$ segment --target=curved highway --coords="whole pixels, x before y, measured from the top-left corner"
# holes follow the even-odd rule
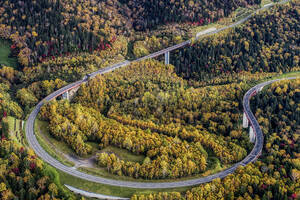
[[[122,181],[104,178],[84,173],[70,167],[64,165],[49,155],[41,146],[38,142],[34,133],[34,122],[43,104],[68,91],[79,86],[88,81],[89,78],[92,78],[99,74],[103,74],[128,65],[132,62],[124,61],[109,67],[94,72],[84,77],[84,79],[70,84],[54,92],[38,103],[29,116],[25,129],[27,139],[30,146],[40,158],[54,167],[68,174],[88,181],[115,186],[135,188],[172,188],[196,185],[209,182],[216,178],[223,178],[234,172],[237,167],[246,165],[256,160],[261,153],[263,146],[263,135],[258,123],[250,109],[249,102],[251,97],[257,93],[261,87],[272,83],[279,80],[269,81],[258,85],[250,89],[245,95],[243,101],[244,111],[255,133],[256,141],[253,149],[249,155],[240,162],[223,171],[209,176],[187,180],[170,182],[142,182]],[[156,57],[165,53],[184,46],[190,44],[190,40],[182,43],[168,48],[133,61],[134,62]],[[240,24],[248,19],[253,15],[250,15],[245,18],[227,27],[216,30],[205,35],[211,35]],[[269,4],[258,10],[271,7],[274,4]]]

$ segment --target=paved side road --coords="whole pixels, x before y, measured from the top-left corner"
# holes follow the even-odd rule
[[[94,198],[102,199],[117,200],[129,200],[129,198],[125,198],[113,196],[99,194],[86,191],[78,189],[74,187],[67,185],[65,185],[67,188],[77,194],[79,194],[83,196]]]
[[[54,92],[38,103],[29,116],[26,125],[25,131],[28,142],[38,156],[54,167],[70,175],[93,182],[98,183],[116,186],[135,188],[172,188],[197,185],[203,183],[209,182],[216,178],[223,178],[229,174],[233,173],[238,166],[244,166],[251,162],[255,161],[261,152],[263,143],[263,136],[259,125],[250,109],[249,102],[250,99],[255,93],[260,86],[256,88],[251,88],[245,95],[243,102],[245,112],[253,128],[256,135],[256,142],[254,147],[250,154],[245,159],[225,170],[215,174],[205,177],[182,181],[168,182],[140,182],[122,181],[104,178],[84,173],[70,167],[64,165],[52,157],[42,148],[38,142],[34,133],[34,122],[42,105],[47,102],[69,90],[75,88],[88,81],[89,77],[92,78],[97,75],[107,73],[116,69],[129,65],[131,62],[128,61],[124,61],[124,62],[102,69],[90,74],[83,79],[68,85]],[[156,57],[170,51],[184,46],[190,43],[190,40],[168,48],[136,60],[132,62],[137,62],[138,61]],[[209,33],[206,35],[211,35],[219,32],[225,29],[238,25],[242,23],[251,17],[250,15],[232,25]],[[267,8],[271,7],[269,4]]]

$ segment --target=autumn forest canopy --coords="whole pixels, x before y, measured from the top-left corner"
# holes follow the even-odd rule
[[[264,199],[288,200],[300,198],[300,96],[299,59],[300,3],[294,0],[260,11],[238,26],[195,40],[195,33],[212,27],[223,28],[241,19],[269,2],[257,0],[170,0],[35,0],[31,1],[3,0],[0,4],[0,199],[8,200],[59,199],[85,199],[69,191],[63,184],[73,185],[87,191],[139,200],[168,199]],[[161,190],[124,189],[77,179],[49,165],[36,155],[28,143],[25,131],[26,121],[36,105],[50,94],[73,82],[87,78],[85,82],[64,96],[59,96],[50,101],[44,101],[34,125],[34,131],[38,141],[45,151],[60,162],[82,172],[111,179],[142,182],[170,182],[208,176],[224,170],[243,160],[254,147],[249,138],[249,128],[243,128],[243,97],[250,88],[265,81],[290,76],[298,78],[279,81],[267,86],[250,99],[250,107],[262,130],[264,141],[262,153],[255,162],[238,168],[235,172],[221,179],[217,178],[210,182],[191,187]],[[189,39],[191,43],[184,47],[170,52],[170,64],[165,64],[163,56],[147,60],[131,62],[128,66],[91,78],[87,74],[126,60],[132,61]]]
[[[1,16],[0,23],[1,37],[8,38],[14,42],[12,50],[17,55],[21,64],[27,66],[51,58],[64,55],[68,55],[74,52],[88,52],[104,50],[111,47],[118,36],[123,35],[134,37],[136,30],[152,29],[157,25],[172,22],[190,22],[199,25],[209,24],[227,16],[239,7],[245,7],[260,4],[260,0],[244,0],[220,2],[216,0],[212,1],[181,1],[177,0],[173,1],[163,1],[153,0],[149,1],[129,0],[116,0],[102,1],[98,0],[86,1],[55,0],[25,1],[10,0],[10,1],[0,1],[0,12]]]

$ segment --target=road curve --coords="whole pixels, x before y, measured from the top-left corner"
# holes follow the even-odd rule
[[[94,72],[84,77],[84,79],[70,84],[54,92],[38,103],[29,116],[25,128],[26,135],[29,145],[40,158],[54,167],[68,174],[88,181],[115,186],[135,188],[172,188],[196,185],[209,182],[216,178],[223,178],[234,172],[237,167],[246,165],[256,160],[261,153],[263,145],[263,135],[258,123],[250,109],[249,102],[250,98],[255,95],[259,88],[260,88],[278,80],[269,81],[258,85],[250,89],[245,95],[243,101],[244,110],[254,130],[256,137],[255,145],[250,154],[241,161],[226,169],[218,173],[205,177],[181,181],[169,182],[144,182],[122,181],[104,178],[84,173],[70,167],[64,165],[49,155],[41,146],[38,142],[34,133],[34,122],[42,106],[49,101],[69,90],[75,88],[88,81],[88,77],[92,78],[99,74],[103,74],[128,65],[132,62],[125,61]],[[182,43],[168,48],[133,61],[134,62],[156,57],[165,53],[182,47],[190,43],[190,40]],[[216,30],[205,35],[211,35],[240,24],[248,19],[253,15],[249,15],[243,19],[227,27]],[[275,4],[270,4],[268,7]],[[264,7],[258,10],[266,8]]]

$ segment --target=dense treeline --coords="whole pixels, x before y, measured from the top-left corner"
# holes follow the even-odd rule
[[[13,88],[15,84],[19,82],[20,72],[10,67],[3,66],[0,70],[0,176],[0,199],[6,200],[17,199],[24,200],[45,199],[66,199],[70,198],[72,199],[76,198],[64,189],[59,181],[58,173],[52,168],[43,163],[34,153],[33,151],[20,145],[15,141],[11,139],[9,131],[10,131],[8,116],[12,116],[20,119],[24,117],[24,113],[21,106],[18,104],[14,94]],[[25,100],[29,95],[24,95]]]
[[[35,106],[38,102],[41,99],[58,89],[66,85],[66,82],[60,79],[39,81],[38,82],[34,82],[27,87],[24,87],[20,89],[16,90],[16,85],[20,80],[22,73],[10,67],[3,66],[0,70],[0,103],[1,101],[0,108],[0,116],[2,117],[4,113],[9,116],[13,116],[19,118],[19,119],[24,117],[23,109],[27,114],[29,112],[31,107]],[[20,106],[22,104],[23,110]]]
[[[256,111],[256,115],[258,122],[262,125],[265,136],[265,147],[263,153],[264,158],[263,161],[269,164],[274,164],[275,170],[277,169],[281,176],[289,176],[294,181],[299,178],[300,173],[299,158],[300,149],[299,144],[300,140],[299,136],[300,112],[300,80],[298,77],[296,80],[290,81],[283,81],[272,84],[266,91],[256,96],[254,100],[252,101],[253,107],[258,107]]]
[[[53,59],[49,59],[37,64],[36,66],[30,67],[24,67],[22,75],[20,80],[28,84],[34,82],[44,80],[54,80],[58,78],[62,79],[68,82],[73,82],[78,80],[82,78],[85,74],[93,72],[108,65],[120,62],[124,60],[124,57],[127,53],[127,42],[125,37],[119,37],[112,45],[111,47],[105,50],[101,51],[94,51],[90,53],[71,54],[67,56],[60,56]]]
[[[288,72],[295,68],[299,70],[299,33],[300,27],[299,23],[300,18],[299,11],[299,1],[294,1],[282,7],[282,5],[270,10],[254,16],[247,22],[243,25],[231,30],[221,33],[216,36],[205,38],[189,47],[181,49],[174,55],[172,59],[178,73],[187,78],[203,79],[212,77],[217,74],[230,73],[242,71],[261,72]]]
[[[19,89],[16,94],[16,97],[25,110],[25,112],[38,103],[39,99],[41,99],[45,97],[53,92],[66,85],[66,82],[59,79],[55,79],[57,80],[52,80],[48,81],[48,80],[36,82],[33,83],[26,88]]]
[[[195,22],[200,25],[210,23],[227,16],[238,7],[245,7],[249,5],[260,4],[261,0],[241,0],[235,1],[231,0],[225,1],[219,1],[215,0],[211,1],[187,0],[182,1],[178,0],[174,0],[170,1],[164,0],[119,0],[130,8],[133,24],[136,30],[143,30],[146,28],[152,28],[159,24],[173,22]]]
[[[13,43],[11,47],[13,54],[17,56],[21,65],[28,66],[64,55],[68,55],[73,52],[88,52],[99,51],[111,48],[111,46],[120,35],[124,35],[128,36],[132,39],[136,37],[132,25],[137,29],[151,28],[158,24],[169,22],[193,22],[199,25],[210,23],[220,18],[227,16],[238,7],[246,7],[250,5],[260,4],[260,0],[245,0],[221,2],[214,1],[212,2],[186,1],[182,2],[176,1],[126,1],[121,0],[105,1],[92,1],[50,0],[32,1],[28,2],[13,0],[12,1],[0,1],[0,37],[11,40]],[[136,56],[141,54],[135,52]],[[154,46],[149,49],[156,49]],[[134,51],[139,51],[136,47]]]
[[[235,82],[229,74],[226,80],[230,83],[217,86],[210,86],[202,87],[204,83],[188,82],[179,77],[175,74],[174,67],[170,65],[166,66],[157,61],[151,60],[133,64],[123,69],[96,77],[80,87],[71,103],[67,101],[56,101],[43,106],[40,113],[42,119],[48,121],[51,134],[57,138],[65,142],[79,155],[88,155],[92,149],[88,142],[97,142],[101,150],[110,145],[129,150],[136,154],[143,154],[146,158],[143,163],[137,163],[121,160],[116,154],[104,152],[97,155],[98,165],[104,167],[111,173],[139,178],[153,179],[182,177],[203,172],[207,169],[208,150],[211,152],[209,156],[214,156],[224,165],[237,162],[245,156],[250,148],[247,137],[238,125],[241,114],[241,100],[245,90],[250,86],[245,82],[257,80],[268,75],[263,73],[254,75],[246,73],[244,77],[240,76],[241,82]]]
[[[102,1],[70,1],[52,0],[30,1],[20,1],[15,0],[11,1],[0,1],[0,36],[12,40],[14,44],[10,47],[18,54],[19,61],[22,65],[27,66],[34,63],[43,61],[47,57],[55,57],[61,55],[68,54],[72,52],[84,51],[103,50],[109,48],[116,38],[116,34],[124,32],[127,28],[125,25],[127,20],[119,13],[120,6],[117,1],[106,2]]]
[[[169,124],[157,125],[152,122],[139,120],[134,120],[129,117],[125,115],[119,116],[114,114],[109,116],[114,119],[115,119],[119,122],[133,126],[138,127],[145,130],[149,129],[150,130],[170,136],[177,137],[181,139],[190,141],[199,142],[207,149],[211,149],[216,156],[224,163],[231,163],[234,161],[241,160],[245,156],[246,152],[244,149],[232,142],[228,142],[221,136],[214,135],[209,133],[208,131],[204,130],[202,126],[197,126],[201,131],[191,126],[187,127],[182,126],[179,124]],[[233,131],[229,134],[233,137],[239,138],[242,137],[241,131]]]
[[[20,199],[20,200],[51,199],[69,199],[67,198],[75,199],[75,197],[68,192],[61,185],[59,181],[58,173],[52,168],[46,165],[40,160],[37,157],[32,150],[25,149],[24,147],[18,145],[9,139],[5,138],[2,132],[2,136],[0,142],[0,189],[0,198],[3,200]]]
[[[236,1],[230,0],[225,2],[211,1],[199,2],[199,0],[171,1],[131,1],[121,0],[103,1],[63,0],[21,1],[14,0],[10,1],[0,1],[0,37],[11,40],[14,44],[10,45],[14,55],[18,56],[19,61],[22,66],[29,66],[50,59],[55,59],[55,57],[68,55],[74,52],[87,52],[100,51],[105,49],[109,49],[116,39],[121,35],[128,36],[128,39],[134,41],[137,39],[138,42],[134,44],[134,55],[138,57],[148,51],[156,50],[159,46],[164,47],[179,42],[177,36],[182,36],[187,34],[173,34],[174,31],[167,31],[169,39],[163,38],[157,38],[164,43],[157,46],[149,46],[146,35],[150,38],[157,33],[146,34],[148,32],[141,32],[137,36],[132,26],[139,30],[143,30],[146,28],[152,28],[159,24],[165,24],[169,22],[193,22],[193,25],[199,26],[210,23],[227,16],[238,8],[251,6],[260,4],[260,0],[240,0]],[[142,49],[136,48],[147,42],[147,48]],[[145,41],[141,41],[140,34]]]
[[[127,21],[117,13],[120,5],[116,2],[107,3],[103,2],[77,1],[62,1],[45,0],[28,2],[18,1],[0,1],[0,37],[13,41],[10,47],[10,56],[18,57],[21,68],[14,69],[10,66],[0,66],[0,82],[5,83],[6,87],[1,87],[1,93],[5,93],[0,98],[2,102],[0,112],[1,116],[5,110],[7,114],[20,118],[24,117],[37,102],[47,95],[68,83],[82,78],[85,74],[93,72],[110,64],[122,61],[127,53],[127,39],[122,36],[116,37],[116,34],[122,33],[126,28],[123,24]],[[24,105],[24,114],[21,108],[17,104]]]
[[[140,199],[160,199],[164,198],[171,199],[255,199],[273,199],[277,200],[290,199],[298,199],[300,192],[300,168],[299,161],[300,145],[299,136],[300,112],[299,114],[300,92],[299,88],[300,82],[299,77],[297,80],[289,81],[282,81],[273,84],[254,98],[251,102],[253,110],[256,110],[256,116],[262,128],[265,135],[265,143],[262,155],[256,163],[238,168],[234,174],[228,176],[221,180],[217,179],[208,184],[203,184],[188,191],[184,194],[176,193],[159,193],[144,195],[134,195],[131,199],[135,200]]]
[[[13,116],[18,118],[22,118],[23,116],[23,110],[15,99],[11,90],[15,82],[18,82],[18,79],[21,73],[11,67],[9,67],[3,66],[0,70],[0,119],[4,116]]]
[[[12,99],[10,94],[9,92],[10,88],[8,85],[1,83],[0,84],[0,118],[5,115],[16,116],[14,117],[22,118],[23,116],[23,111],[19,104]]]
[[[54,60],[50,59],[38,64],[33,67],[25,67],[22,71],[2,65],[0,69],[0,83],[6,85],[2,87],[1,92],[4,93],[4,89],[7,94],[3,94],[0,99],[5,102],[1,105],[0,114],[5,110],[10,115],[20,118],[24,117],[36,103],[40,100],[54,91],[64,86],[69,82],[72,82],[82,78],[86,74],[95,71],[100,68],[106,67],[110,64],[122,61],[124,60],[124,56],[127,52],[127,43],[125,37],[119,37],[113,44],[111,48],[99,52],[95,51],[92,53],[81,53],[77,55],[73,54],[68,56],[60,57],[56,57]],[[23,105],[25,115],[21,111],[17,104]],[[9,100],[8,96],[12,96],[11,100]],[[10,104],[13,101],[18,103]]]
[[[8,38],[13,41],[11,49],[13,55],[18,55],[20,49],[28,49],[23,51],[38,56],[31,48],[36,48],[39,46],[48,46],[44,48],[50,48],[48,43],[43,42],[47,35],[52,34],[51,41],[58,42],[58,44],[51,48],[60,48],[60,42],[65,48],[66,38],[63,33],[61,37],[57,39],[59,35],[59,30],[55,31],[55,38],[52,33],[47,31],[47,25],[54,26],[49,22],[57,17],[62,19],[63,23],[66,23],[66,28],[74,17],[76,22],[80,21],[80,25],[72,24],[75,26],[91,32],[96,36],[98,32],[91,27],[97,27],[96,22],[99,17],[101,27],[103,22],[106,27],[112,27],[114,23],[121,26],[117,21],[125,19],[116,14],[120,7],[117,1],[103,3],[71,1],[48,1],[44,0],[40,2],[31,2],[23,8],[24,1],[2,1],[0,11],[3,15],[0,20],[1,28],[0,33],[2,37]],[[22,72],[16,70],[11,88],[14,93],[18,92],[18,98],[19,104],[29,104],[28,109],[24,109],[26,114],[29,108],[48,93],[43,91],[32,91],[31,85],[37,82],[46,81],[52,82],[60,79],[67,82],[71,82],[82,78],[84,74],[91,72],[115,62],[122,61],[127,54],[127,47],[128,43],[126,38],[110,36],[112,43],[105,46],[103,51],[95,51],[80,53],[73,53],[69,50],[65,55],[59,54],[38,60],[39,63],[31,67],[25,67]],[[133,53],[138,57],[152,51],[156,51],[169,43],[174,44],[180,42],[183,38],[174,35],[171,40],[167,39],[170,36],[156,37],[147,37],[144,42],[139,41],[134,44]],[[41,18],[40,12],[46,10],[48,14]],[[34,10],[38,14],[23,15]],[[10,17],[14,17],[17,22],[12,24]],[[193,83],[199,85],[208,84],[202,82],[195,82]],[[76,33],[77,29],[70,34],[78,37]],[[107,31],[105,27],[102,31],[108,32],[114,32],[113,30]],[[8,7],[16,8],[9,12]],[[59,11],[61,11],[60,15],[53,15]],[[35,44],[29,45],[26,43],[31,43],[35,40]],[[47,22],[39,24],[39,20]],[[224,82],[222,78],[214,81],[220,81]],[[111,19],[102,21],[102,15],[104,19]],[[110,8],[109,12],[104,8]],[[23,86],[17,85],[21,82]],[[26,55],[23,60],[27,60]],[[119,15],[127,15],[123,13]],[[69,34],[67,30],[65,34]],[[53,84],[49,85],[53,88]],[[44,52],[49,51],[44,49]],[[45,2],[45,4],[39,5]]]
[[[117,73],[107,74],[90,81],[88,85],[84,85],[79,91],[74,101],[92,107],[96,108],[109,116],[115,115],[120,116],[123,114],[132,119],[143,120],[166,126],[176,127],[171,124],[196,125],[200,124],[214,133],[221,135],[229,135],[229,131],[237,121],[239,116],[239,108],[241,108],[239,102],[247,85],[242,83],[236,84],[211,87],[197,88],[192,87],[185,81],[176,75],[172,66],[167,66],[155,61],[148,61],[131,65]],[[218,98],[218,94],[224,94],[223,96]]]
[[[137,120],[143,120],[147,123],[152,123],[165,127],[169,124],[172,128],[172,124],[193,125],[201,125],[214,133],[221,135],[229,135],[229,131],[237,121],[239,117],[239,110],[242,107],[240,103],[245,90],[248,88],[246,81],[254,81],[267,75],[268,74],[260,74],[252,75],[248,73],[239,76],[240,82],[238,83],[234,81],[231,75],[225,76],[208,83],[208,85],[224,80],[223,85],[202,87],[200,86],[206,86],[204,82],[200,83],[194,81],[188,82],[178,77],[174,71],[174,67],[170,65],[166,66],[154,60],[140,63],[134,63],[127,67],[115,73],[106,74],[98,77],[87,84],[82,86],[74,100],[74,102],[80,103],[97,109],[110,117],[116,118],[118,116],[126,115],[124,121],[128,119]]]
[[[99,142],[99,147],[103,148],[109,145],[113,145],[122,148],[127,149],[133,153],[146,155],[147,157],[142,164],[130,162],[121,161],[113,154],[102,153],[98,155],[99,164],[107,169],[111,172],[120,175],[126,175],[138,178],[155,179],[168,177],[173,178],[186,176],[204,171],[206,168],[206,160],[205,156],[202,152],[202,146],[198,143],[188,143],[177,138],[168,137],[154,132],[142,130],[134,127],[122,125],[114,120],[108,119],[101,115],[97,110],[76,104],[71,104],[68,102],[54,102],[43,107],[40,113],[42,118],[50,121],[49,127],[51,132],[56,138],[61,139],[69,144],[76,153],[80,155],[87,155],[92,148],[85,141],[95,141]]]

